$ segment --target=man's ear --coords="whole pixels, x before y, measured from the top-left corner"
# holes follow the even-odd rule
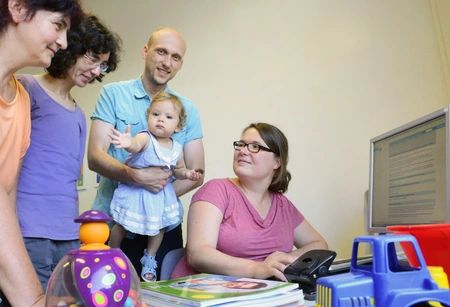
[[[25,20],[27,16],[27,9],[24,4],[22,0],[8,0],[8,9],[12,17],[12,20],[16,23],[18,23]]]
[[[144,45],[142,49],[142,53],[141,54],[143,59],[146,60],[146,59],[149,49],[147,45]]]

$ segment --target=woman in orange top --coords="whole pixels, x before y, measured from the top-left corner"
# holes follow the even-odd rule
[[[59,50],[67,47],[66,33],[72,24],[78,24],[83,16],[82,7],[78,0],[0,0],[0,226],[0,288],[12,306],[44,306],[44,293],[30,261],[23,243],[16,214],[15,205],[18,176],[23,158],[30,142],[30,103],[28,94],[13,75],[17,71],[27,66],[48,67],[55,53]],[[2,306],[10,305],[2,301]]]

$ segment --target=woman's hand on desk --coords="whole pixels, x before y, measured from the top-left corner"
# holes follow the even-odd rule
[[[277,251],[271,254],[262,262],[254,262],[250,269],[251,275],[253,278],[264,279],[275,277],[283,281],[287,281],[287,280],[283,273],[286,266],[294,262],[297,258],[293,256],[286,253]]]

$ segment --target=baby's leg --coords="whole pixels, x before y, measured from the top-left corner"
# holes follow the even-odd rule
[[[157,235],[148,237],[147,247],[144,251],[144,255],[141,259],[142,269],[141,276],[143,280],[148,281],[155,281],[157,277],[156,274],[157,263],[155,259],[155,255],[159,248],[163,239],[164,233],[164,229],[161,229]]]
[[[115,248],[120,248],[121,243],[124,238],[125,238],[127,231],[124,227],[116,223],[113,227],[111,231],[111,234],[109,242],[110,247]]]
[[[161,229],[159,233],[157,235],[148,237],[147,249],[147,253],[152,256],[155,256],[162,242],[164,235],[164,229]]]

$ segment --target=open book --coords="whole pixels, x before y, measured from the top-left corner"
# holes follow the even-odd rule
[[[229,276],[206,274],[198,274],[168,281],[152,282],[142,282],[141,284],[143,301],[150,307],[183,306],[193,306],[198,307],[215,306],[226,307],[249,306],[267,307],[284,306],[294,307],[303,306],[304,303],[302,290],[298,289],[298,284],[267,280],[245,278]]]

